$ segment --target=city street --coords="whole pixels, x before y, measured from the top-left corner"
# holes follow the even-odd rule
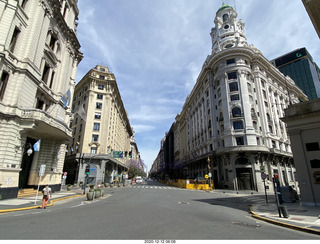
[[[166,185],[153,181],[148,181],[134,186],[124,187],[104,188],[108,196],[89,202],[83,197],[74,198],[56,203],[47,209],[39,209],[8,213],[0,215],[0,239],[67,239],[75,240],[79,239],[110,240],[186,240],[258,239],[308,239],[320,239],[319,235],[309,234],[273,225],[252,218],[248,211],[250,206],[256,202],[264,200],[262,196],[256,195],[245,197],[239,197],[229,194],[217,193],[182,189]]]

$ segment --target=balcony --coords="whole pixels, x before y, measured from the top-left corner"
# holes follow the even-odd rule
[[[65,122],[57,118],[53,117],[46,112],[42,110],[36,109],[21,109],[20,112],[21,122],[21,126],[26,129],[33,129],[38,133],[43,135],[57,139],[69,139],[72,135],[72,131]]]

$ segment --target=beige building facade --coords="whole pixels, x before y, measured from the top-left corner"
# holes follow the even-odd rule
[[[98,65],[89,71],[77,84],[75,90],[72,109],[74,116],[70,126],[73,130],[73,135],[68,147],[65,169],[68,175],[67,183],[81,182],[85,182],[85,168],[90,167],[92,171],[87,182],[93,184],[102,183],[113,180],[123,179],[128,167],[128,163],[130,159],[138,158],[139,155],[138,148],[135,142],[134,133],[131,127],[127,111],[126,111],[118,88],[114,74],[109,71],[107,66]],[[107,175],[104,174],[108,171]]]
[[[66,0],[62,1],[54,0],[43,1],[35,0],[9,0],[5,1],[1,0],[0,5],[0,134],[0,181],[2,198],[17,197],[18,189],[24,188],[35,187],[39,181],[38,173],[41,165],[46,165],[45,173],[40,182],[42,184],[49,184],[54,190],[59,189],[64,161],[66,145],[72,135],[72,131],[69,127],[71,117],[70,98],[73,92],[77,67],[82,58],[76,32],[77,28],[77,18],[79,13],[76,0]],[[33,145],[40,140],[40,151],[34,151]]]

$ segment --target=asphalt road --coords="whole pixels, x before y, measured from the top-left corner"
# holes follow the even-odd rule
[[[299,240],[320,239],[320,236],[280,227],[254,219],[248,212],[251,205],[256,201],[263,200],[257,196],[239,197],[221,193],[210,193],[202,191],[188,190],[164,185],[157,182],[148,182],[131,187],[107,188],[106,192],[109,196],[90,202],[83,197],[76,198],[56,203],[55,205],[44,210],[40,209],[9,213],[0,215],[0,239],[14,240],[18,239],[29,240],[27,239],[38,240],[46,239],[81,240],[89,239],[98,240],[234,240],[253,239],[258,240],[273,239]]]

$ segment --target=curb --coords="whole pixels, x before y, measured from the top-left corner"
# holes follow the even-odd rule
[[[264,217],[261,216],[252,210],[252,209],[254,205],[253,204],[250,208],[250,212],[252,215],[252,217],[269,223],[277,225],[288,228],[305,232],[315,234],[320,235],[320,231],[311,228],[303,227],[295,225],[282,222],[268,218]]]
[[[35,209],[41,208],[41,205],[36,205],[38,206],[33,206],[21,208],[10,209],[0,210],[0,213],[4,213],[18,211],[26,210]],[[64,200],[71,198],[83,196],[86,196],[81,194],[82,195],[77,194],[79,195],[75,195],[64,197],[51,200],[49,204],[47,204],[47,207],[52,206],[54,202],[56,202]]]

